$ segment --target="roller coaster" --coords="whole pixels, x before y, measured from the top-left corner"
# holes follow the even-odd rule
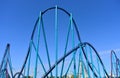
[[[67,12],[66,10],[57,6],[49,8],[42,12],[40,12],[39,16],[37,19],[33,29],[28,48],[26,56],[22,66],[21,65],[21,70],[17,70],[20,72],[17,72],[13,73],[13,68],[11,60],[10,51],[10,44],[7,44],[3,58],[0,65],[0,78],[119,78],[120,76],[120,61],[119,59],[113,50],[111,52],[111,74],[108,74],[109,71],[107,71],[103,62],[97,51],[90,43],[86,42],[82,42],[79,31],[77,27],[77,25],[73,17],[72,13]],[[68,76],[72,75],[71,76],[71,77]],[[64,20],[63,18],[64,16]],[[47,20],[47,24],[46,22]]]

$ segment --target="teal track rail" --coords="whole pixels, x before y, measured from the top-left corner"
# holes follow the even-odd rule
[[[119,61],[120,63],[120,61],[116,54],[114,50],[112,50],[111,53],[111,77],[119,78],[120,76],[120,66],[119,68],[120,64]]]
[[[105,77],[106,78],[110,78],[110,77],[100,56],[96,49],[89,43],[87,42],[82,42],[80,36],[79,29],[78,31],[77,25],[73,17],[73,14],[68,12],[64,9],[57,6],[56,6],[54,7],[49,8],[42,12],[40,12],[39,16],[37,19],[33,29],[29,44],[26,56],[22,66],[21,67],[20,71],[18,72],[13,73],[13,69],[10,54],[10,45],[8,44],[5,51],[0,67],[0,78],[8,78],[7,75],[8,73],[11,78],[28,78],[32,76],[34,78],[66,78],[70,75],[74,78],[101,78]],[[116,78],[120,76],[120,61],[116,55],[114,51],[111,51],[111,76],[112,78],[114,74]],[[65,13],[62,15],[66,15],[68,20],[67,24],[69,25],[65,27],[66,29],[66,33],[64,33],[62,28],[60,20],[58,19],[62,17],[63,16],[58,16],[62,13]],[[48,32],[46,28],[46,23],[45,17],[49,11],[53,11],[51,13],[53,12],[53,18],[52,15],[50,16],[52,17],[46,20],[53,20],[51,19],[54,18],[53,22],[55,22],[51,25],[53,25],[53,30],[52,28],[51,30],[52,26],[50,26],[48,22],[47,26],[51,32],[47,33]],[[53,41],[50,45],[50,42],[47,41],[52,39],[47,35],[54,35],[53,37]],[[65,39],[65,41],[63,42],[58,42],[63,39]],[[51,48],[49,47],[53,46],[51,47],[55,49],[50,50]],[[54,34],[51,34],[52,32],[52,30]],[[61,20],[64,22],[64,19]],[[60,29],[60,25],[61,27],[61,32]],[[63,47],[61,50],[61,46]],[[42,49],[43,47],[44,49],[44,50]],[[9,65],[9,70],[8,68]],[[41,41],[42,39],[42,43]]]

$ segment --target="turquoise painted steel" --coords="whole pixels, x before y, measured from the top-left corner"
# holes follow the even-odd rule
[[[0,78],[5,78],[9,76],[10,74],[12,78],[13,77],[13,73],[12,68],[13,70],[12,66],[10,52],[10,44],[7,44],[4,55],[2,61],[0,65]],[[10,72],[11,73],[8,73],[8,69]],[[9,66],[9,70],[8,68]]]
[[[87,64],[87,65],[88,77],[90,78],[90,71],[89,64]],[[83,46],[85,51],[86,57],[88,57],[88,54],[87,51],[88,53],[87,48],[86,46]],[[88,62],[90,60],[88,59],[85,61]],[[90,54],[91,54],[91,53],[90,52]]]
[[[90,51],[90,53],[91,63],[94,64],[93,62],[93,58],[92,54],[91,47],[89,47]],[[93,73],[93,78],[95,78],[94,74]],[[93,69],[93,64],[92,67]]]
[[[32,45],[32,41],[31,40],[29,46],[30,44],[30,53],[29,57],[28,62],[27,74],[27,78],[28,78],[30,71],[29,73],[30,69],[30,66],[31,62],[30,64],[31,56]]]
[[[41,31],[41,24],[40,24],[41,23],[41,12],[40,12],[40,19],[39,22],[38,22],[39,24],[38,24],[38,40],[37,40],[37,48],[36,48],[36,62],[35,61],[34,78],[36,78],[37,77],[37,68],[38,66],[37,66],[38,65],[38,52],[39,52],[40,32]],[[40,22],[40,23],[39,23]]]
[[[69,26],[68,25],[68,30],[67,34],[65,47],[64,54],[65,56],[67,49],[69,36],[70,35],[71,23],[71,19],[69,17],[70,21]],[[65,58],[62,63],[62,65],[60,77],[62,77],[63,73],[64,65]]]
[[[32,69],[34,73],[33,76],[32,74],[33,78],[47,78],[52,77],[59,78],[57,77],[63,78],[63,77],[67,78],[68,74],[69,76],[72,71],[72,76],[75,78],[87,78],[85,77],[92,78],[102,78],[104,74],[104,77],[110,78],[108,74],[108,71],[106,70],[101,58],[98,53],[95,49],[90,43],[86,42],[82,42],[80,37],[78,29],[74,19],[73,20],[73,15],[69,13],[65,10],[64,9],[57,6],[49,8],[48,9],[42,12],[40,12],[39,16],[35,24],[31,37],[29,45],[27,54],[23,65],[20,71],[14,74],[10,55],[10,46],[7,46],[7,49],[5,50],[5,54],[3,58],[2,62],[0,66],[0,78],[6,78],[9,76],[6,74],[10,74],[11,78],[16,78],[25,77],[29,78],[31,75],[31,71]],[[54,29],[55,27],[54,34],[54,46],[53,46],[55,51],[53,51],[53,52],[55,56],[50,56],[50,52],[52,52],[48,49],[51,45],[47,42],[47,32],[44,25],[45,24],[43,15],[49,11],[50,10],[54,10],[54,14],[55,18],[54,19]],[[58,21],[59,21],[58,15],[59,10],[63,11],[64,13],[68,15],[69,19],[68,26],[66,34],[63,35],[66,36],[61,38],[65,38],[65,43],[63,46],[63,50],[60,50],[59,45],[59,40],[60,36],[58,31],[59,29],[59,25]],[[112,78],[113,76],[112,74],[116,77],[120,76],[120,61],[117,57],[116,59],[116,55],[112,55],[111,60],[112,67],[111,71],[112,75],[111,73]],[[47,62],[43,60],[44,58],[40,52],[40,41],[42,36],[44,45],[42,45],[45,49],[44,53],[46,53],[46,56]],[[34,59],[35,63],[33,64],[32,65],[33,61],[32,62],[33,55],[31,54],[36,54],[34,55],[35,57]],[[62,54],[60,51],[63,51],[63,55],[62,57],[59,57],[60,52]],[[42,68],[41,70],[39,67],[39,66]],[[71,41],[68,40],[71,39]],[[54,57],[53,58],[49,58],[52,57]],[[66,59],[69,58],[69,60]],[[31,66],[34,65],[34,67]],[[38,72],[39,70],[40,74]],[[37,76],[39,75],[40,77]],[[37,34],[36,32],[37,30]],[[37,37],[37,41],[36,39]],[[94,59],[93,57],[94,55]],[[54,60],[52,59],[54,58]],[[9,70],[8,68],[9,66]],[[42,70],[42,74],[41,72]]]
[[[57,11],[58,9],[56,4],[55,9],[55,52],[56,56],[55,54],[56,58],[55,56],[56,62],[55,60],[56,66],[56,74],[55,78],[57,78],[58,74],[58,67],[57,63],[58,59],[58,15]]]
[[[41,65],[43,69],[44,73],[46,73],[46,70],[40,57],[38,53],[38,58]],[[33,41],[32,42],[33,46],[35,50],[36,53],[36,49],[37,50]]]
[[[115,52],[115,51],[112,50],[111,53],[111,77],[114,77],[118,78],[120,76],[119,72],[120,70],[119,66],[120,66],[119,60]]]
[[[76,47],[75,46],[75,45],[74,32],[73,22],[72,18],[73,18],[71,13],[70,15],[71,27],[72,37],[72,48]],[[76,78],[76,57],[75,59],[76,52],[73,53],[74,62],[74,66],[73,64],[74,70],[74,78]]]

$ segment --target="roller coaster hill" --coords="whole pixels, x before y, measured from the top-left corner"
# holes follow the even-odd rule
[[[33,29],[28,48],[26,56],[22,66],[21,65],[21,69],[17,71],[18,72],[13,71],[13,67],[10,54],[10,44],[7,44],[0,66],[0,78],[120,78],[120,61],[119,59],[115,53],[112,49],[110,58],[111,60],[111,68],[108,68],[112,70],[110,71],[106,70],[105,66],[102,60],[97,51],[90,43],[86,42],[82,42],[80,36],[79,29],[78,31],[77,25],[73,17],[72,13],[70,13],[64,9],[57,6],[49,8],[42,12],[40,12],[39,16],[37,19]],[[64,20],[63,18],[64,16]]]

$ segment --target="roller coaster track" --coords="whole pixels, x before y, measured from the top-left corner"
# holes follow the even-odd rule
[[[99,55],[95,49],[92,45],[86,42],[82,44],[85,45],[89,45],[91,48],[92,46],[92,50],[93,48],[95,52],[99,59],[105,73],[108,78],[109,78],[109,75],[108,75],[106,70],[105,69],[104,65],[100,57],[99,56]],[[77,46],[71,50],[64,56],[56,63],[58,64],[64,59],[68,56],[73,52],[77,50],[77,49],[81,47],[81,45],[79,45]],[[55,67],[55,63],[50,70],[41,78],[43,78],[47,77],[47,76]],[[89,66],[96,77],[98,77],[98,75],[96,73],[96,71],[95,73],[89,61],[87,61]],[[87,60],[88,60],[83,48],[82,48],[84,55],[86,59]]]
[[[33,40],[34,34],[37,27],[37,24],[39,20],[40,18],[42,20],[42,15],[44,15],[47,11],[55,9],[57,10],[57,9],[61,10],[67,14],[69,17],[70,15],[70,13],[69,13],[65,10],[62,8],[57,7],[54,7],[50,8],[42,12],[41,11],[41,16],[40,14],[41,18],[38,17],[37,21],[36,22],[32,33],[31,40],[32,42]],[[22,73],[26,63],[28,59],[28,57],[30,53],[30,44],[29,46],[26,58],[25,59],[24,63],[20,72],[19,76],[17,77],[19,77],[21,73]],[[75,19],[71,19],[73,20],[73,23],[75,27],[75,29],[77,33],[78,38],[81,44],[81,41],[78,29],[77,28],[76,24],[74,20]],[[49,62],[49,66],[51,70],[51,66]],[[48,58],[49,60],[49,57]]]
[[[115,77],[116,78],[120,77],[120,61],[115,52],[115,51],[112,50],[111,53],[111,77]]]
[[[72,72],[74,78],[87,78],[85,77],[92,78],[100,78],[104,77],[106,78],[110,78],[104,64],[103,64],[102,60],[97,51],[90,43],[86,42],[82,42],[80,36],[79,31],[77,27],[77,25],[74,19],[72,14],[68,12],[64,9],[57,6],[46,9],[45,11],[41,12],[35,23],[30,40],[29,46],[27,52],[25,59],[20,71],[15,73],[13,76],[11,61],[4,61],[5,57],[6,58],[10,59],[10,54],[7,55],[9,52],[10,45],[8,44],[1,64],[0,71],[0,72],[7,71],[6,65],[3,69],[3,65],[4,63],[6,64],[8,63],[10,68],[11,74],[11,78],[19,78],[23,77],[29,78],[29,76],[32,76],[34,78],[49,78],[53,77],[57,78],[58,77],[63,78],[63,77],[67,78],[68,74],[68,73]],[[48,35],[46,35],[45,25],[44,20],[45,22],[45,17],[49,11],[54,11],[54,34],[55,37],[53,39],[55,45],[54,46],[54,51],[50,50],[49,49],[50,46],[53,46],[53,44],[48,44],[47,39],[48,41]],[[66,14],[67,15],[69,19],[69,26],[64,28],[68,28],[66,34],[64,32],[64,37],[60,37],[59,34],[60,32],[62,35],[62,31],[59,32],[58,29],[61,28],[57,26],[59,26],[58,16],[58,12],[62,12]],[[120,67],[120,62],[116,55],[114,51],[111,51],[111,77],[113,77],[114,67],[116,68],[116,77],[119,77]],[[64,48],[63,50],[59,50],[59,46],[62,47],[59,44],[59,40],[65,38],[66,42],[62,42],[62,46],[64,46]],[[41,55],[40,52],[42,49],[40,46],[41,43],[44,47],[46,51],[42,51]],[[34,67],[34,74],[32,75],[30,74],[33,67]],[[54,60],[51,61],[53,58],[53,56],[51,56],[52,52],[54,54]],[[42,74],[38,73],[38,70],[42,71]],[[41,38],[41,36],[43,40],[44,41],[40,42]],[[63,53],[62,56],[57,56],[61,54],[59,53]],[[114,60],[116,64],[116,67],[113,63]],[[115,55],[115,59],[113,59],[113,55]],[[34,66],[32,63],[34,58]],[[47,60],[46,62],[45,60],[45,56]],[[52,30],[50,34],[49,32],[49,36],[52,32]],[[36,76],[39,74],[40,74],[40,76]],[[81,66],[80,68],[80,64],[81,62]],[[42,43],[44,43],[44,45],[43,45]],[[46,55],[43,54],[45,53]],[[34,55],[35,57],[32,56]],[[1,74],[0,77],[2,76]]]

